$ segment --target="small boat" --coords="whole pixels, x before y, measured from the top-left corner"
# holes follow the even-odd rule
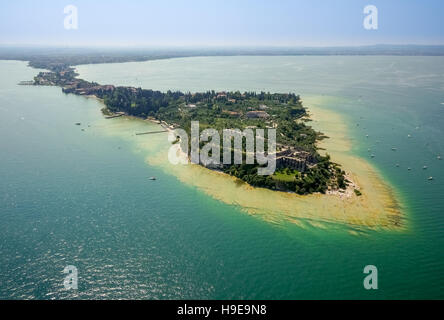
[[[411,135],[409,134],[406,136],[409,138],[411,138]]]
[[[401,165],[397,164],[396,163],[396,167],[399,167]]]
[[[374,158],[376,156],[373,154],[372,153],[371,158]]]
[[[437,158],[438,160],[442,160],[441,156],[437,156]]]
[[[427,166],[423,166],[423,170],[426,170],[428,167]]]
[[[409,166],[408,170],[411,171],[412,170]]]
[[[394,147],[391,148],[392,151],[395,151],[398,150]]]
[[[433,177],[429,177],[428,179],[429,181],[433,180]]]
[[[369,136],[367,133],[366,137],[368,138]]]
[[[152,181],[156,180],[156,177],[150,177],[149,180],[153,180]]]
[[[82,123],[79,122],[75,123],[75,125],[80,126],[81,124]]]

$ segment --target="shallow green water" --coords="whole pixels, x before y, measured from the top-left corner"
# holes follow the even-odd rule
[[[437,154],[444,155],[443,130],[444,104],[444,59],[440,57],[213,57],[164,60],[138,63],[79,66],[81,77],[104,84],[133,85],[162,90],[173,89],[200,91],[208,89],[223,90],[265,90],[280,92],[293,91],[305,96],[322,94],[337,97],[325,106],[345,115],[349,121],[355,153],[369,159],[368,148],[377,156],[370,160],[394,186],[403,200],[408,227],[406,232],[368,231],[354,237],[340,228],[328,230],[314,228],[302,229],[294,225],[268,223],[246,214],[239,209],[219,202],[192,187],[180,183],[175,177],[145,163],[146,151],[139,150],[132,141],[107,134],[117,124],[126,127],[131,137],[143,123],[136,121],[129,123],[102,120],[98,101],[61,93],[60,88],[17,86],[17,81],[31,79],[37,71],[26,67],[22,62],[0,62],[0,147],[2,151],[0,161],[0,298],[256,298],[260,299],[327,298],[443,298],[444,236],[443,162],[436,159]],[[362,285],[364,265],[375,264],[379,270],[379,291],[366,291]],[[79,290],[67,292],[63,286],[63,267],[74,264],[79,270]],[[157,182],[148,181],[149,176],[157,176]],[[434,181],[426,181],[432,174]],[[159,142],[165,137],[156,136]]]

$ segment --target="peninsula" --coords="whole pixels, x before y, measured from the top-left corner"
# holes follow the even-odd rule
[[[275,128],[277,141],[276,164],[277,169],[273,174],[266,176],[258,175],[257,171],[261,164],[243,164],[222,165],[216,169],[240,179],[253,186],[277,190],[294,192],[301,195],[345,190],[349,182],[339,164],[333,163],[328,154],[323,156],[318,153],[317,142],[327,137],[306,124],[311,120],[299,96],[292,93],[220,92],[210,91],[198,93],[185,93],[177,91],[162,92],[132,87],[121,87],[110,85],[104,85],[79,79],[73,67],[62,64],[48,64],[49,71],[39,73],[34,79],[32,85],[60,86],[64,93],[86,96],[94,96],[102,100],[105,105],[102,111],[109,117],[125,114],[157,122],[170,130],[180,128],[189,133],[191,121],[199,121],[202,129],[213,128],[219,131],[230,128],[255,130],[260,129]],[[361,195],[359,191],[355,190],[356,195]]]

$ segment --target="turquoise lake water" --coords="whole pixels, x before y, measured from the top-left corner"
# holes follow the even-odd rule
[[[161,90],[176,89],[184,91],[223,90],[247,90],[279,92],[295,92],[303,96],[322,95],[333,97],[324,107],[342,114],[349,122],[354,153],[368,159],[394,188],[402,202],[406,227],[404,231],[364,231],[357,236],[340,229],[301,228],[290,223],[272,224],[247,214],[239,208],[215,200],[196,188],[181,183],[173,176],[145,163],[146,151],[137,149],[131,140],[105,134],[113,124],[102,118],[99,101],[62,93],[60,88],[17,86],[18,81],[31,79],[38,71],[16,61],[0,61],[0,219],[0,299],[59,299],[63,298],[126,299],[289,299],[444,298],[444,192],[444,161],[437,160],[438,155],[444,156],[444,57],[207,57],[164,60],[134,63],[78,66],[81,77],[104,84],[129,85]],[[364,265],[377,265],[379,273],[379,290],[368,291],[362,286]],[[79,273],[79,290],[66,291],[63,286],[63,268],[75,264]],[[131,124],[127,135],[133,135],[142,124],[136,120],[128,120]],[[368,147],[377,157],[370,159]],[[159,178],[155,182],[148,180],[151,175]]]

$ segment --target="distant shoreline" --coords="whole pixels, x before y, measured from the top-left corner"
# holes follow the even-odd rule
[[[145,47],[117,48],[111,47],[73,47],[10,45],[0,45],[0,60],[15,60],[28,62],[30,66],[40,69],[44,69],[49,65],[49,70],[55,71],[56,68],[65,67],[72,67],[78,65],[110,63],[141,62],[164,59],[177,58],[229,56],[444,56],[444,45],[404,45],[376,44],[374,45],[347,46],[309,47],[281,46],[235,46],[229,47],[225,46],[215,47],[157,47],[153,48]]]

